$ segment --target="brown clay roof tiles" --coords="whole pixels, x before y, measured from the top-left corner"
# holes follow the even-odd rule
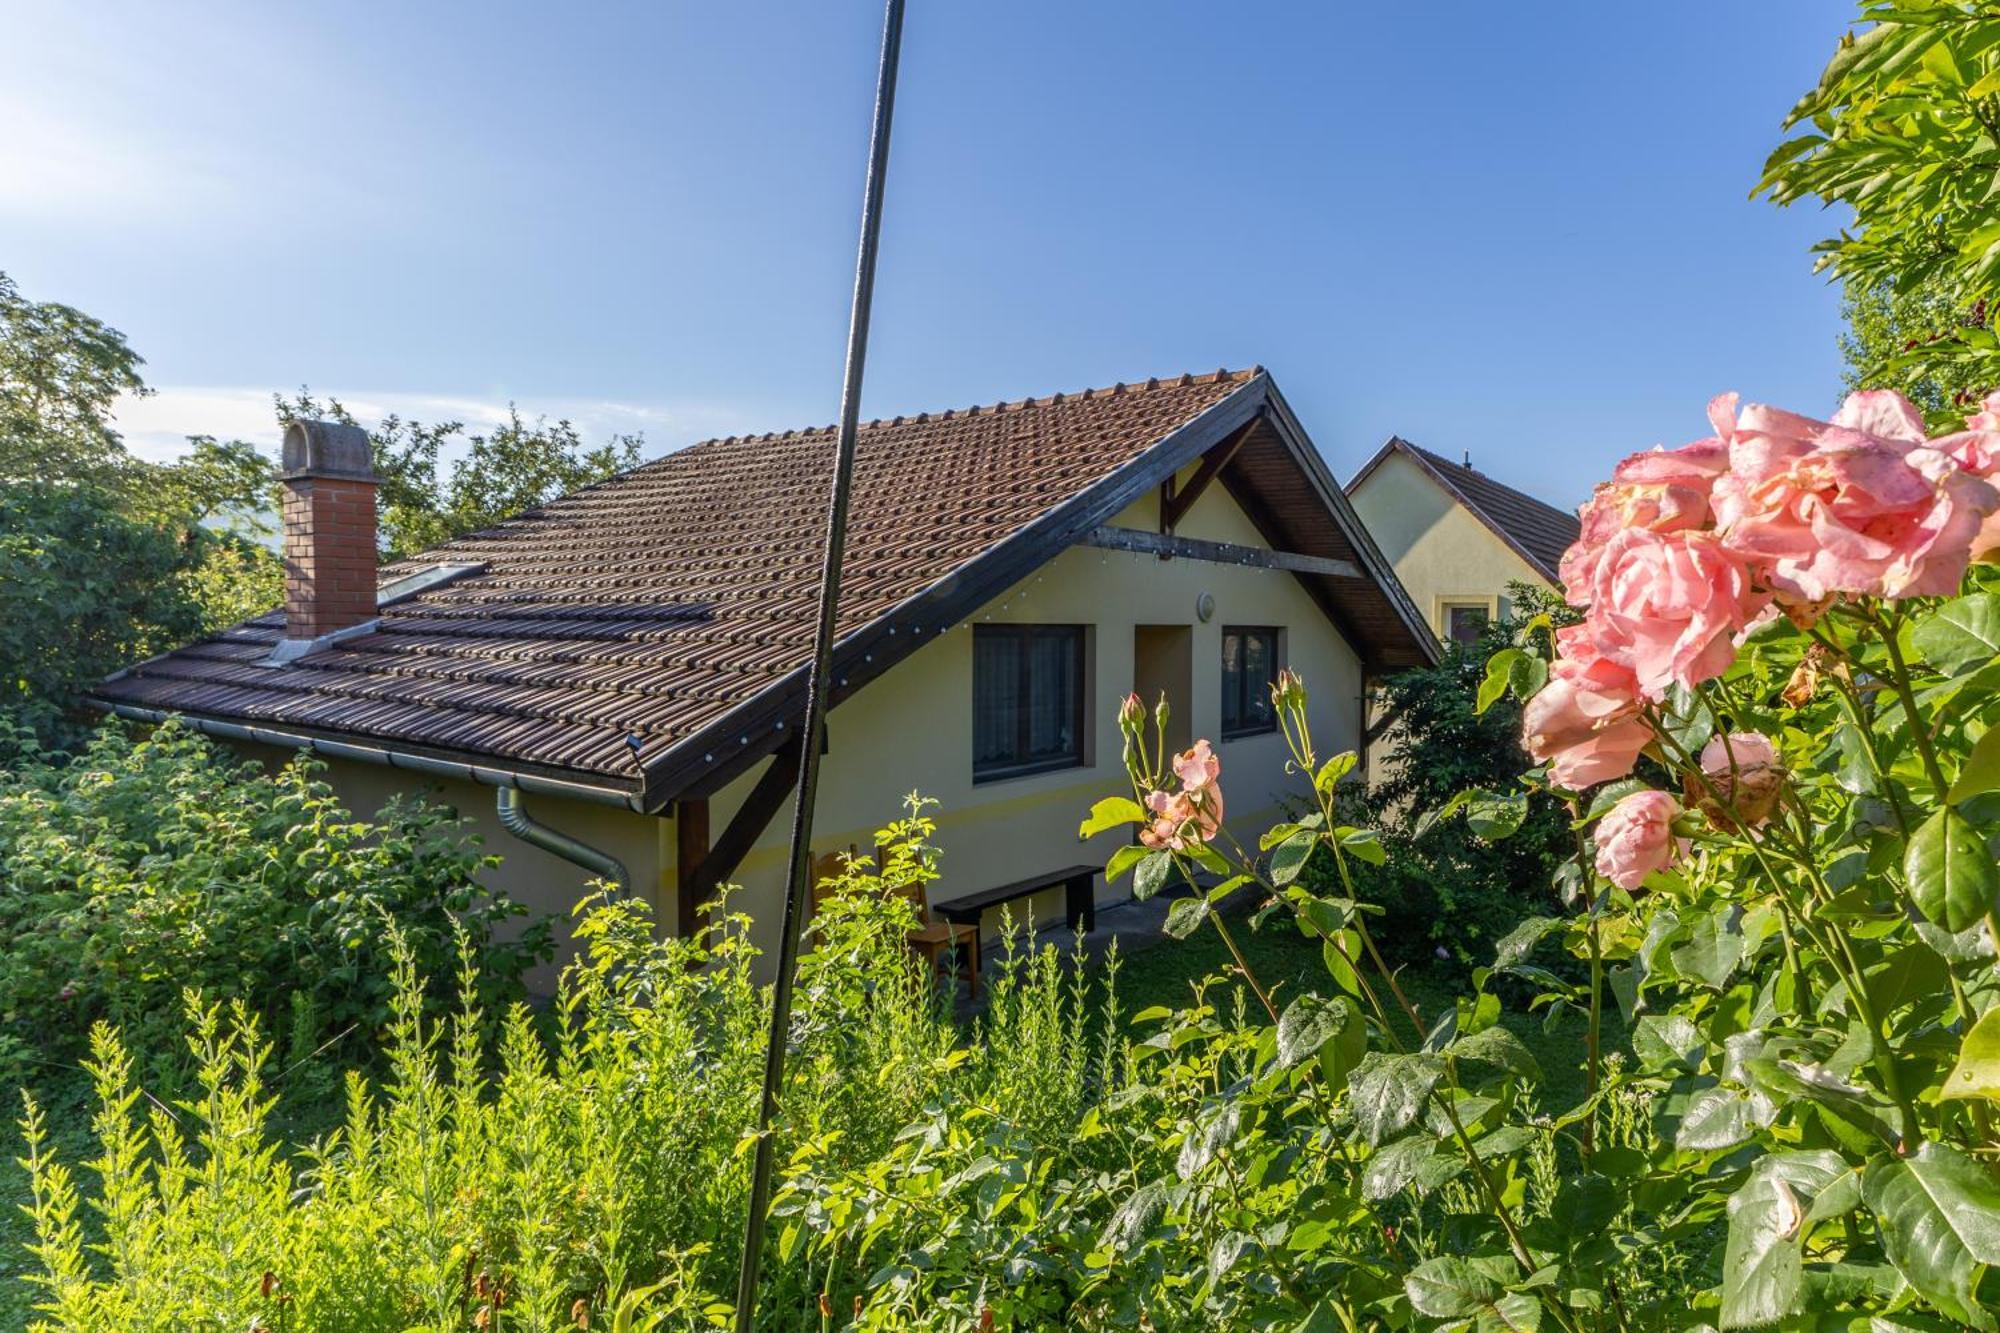
[[[827,428],[706,441],[383,570],[384,582],[441,562],[480,562],[485,568],[383,607],[377,628],[276,668],[257,665],[285,631],[282,612],[271,612],[102,683],[98,701],[423,749],[624,783],[799,668],[809,651],[834,434]],[[840,622],[843,635],[864,627],[1140,458],[1150,448],[1263,376],[1226,372],[867,423],[859,433]]]

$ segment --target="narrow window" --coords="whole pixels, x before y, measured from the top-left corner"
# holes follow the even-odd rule
[[[1084,633],[1081,625],[981,625],[974,626],[974,780],[989,780],[1082,765]]]
[[[1222,689],[1221,734],[1225,739],[1274,731],[1277,724],[1270,694],[1278,673],[1278,630],[1271,628],[1224,627],[1222,642]]]

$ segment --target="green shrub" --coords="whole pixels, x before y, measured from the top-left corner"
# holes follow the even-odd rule
[[[1112,984],[1094,985],[1079,954],[1007,948],[985,1014],[959,1026],[903,943],[911,909],[882,889],[936,873],[921,810],[884,833],[881,865],[850,863],[812,928],[817,947],[802,959],[759,1327],[879,1329],[1289,1329],[1344,1309],[1397,1313],[1402,1268],[1456,1254],[1484,1203],[1441,1150],[1407,1191],[1393,1175],[1363,1186],[1355,1110],[1344,1098],[1358,1024],[1320,1024],[1346,1001],[1299,994],[1276,1029],[1250,997],[1269,993],[1255,977],[1198,984],[1192,1003],[1119,1020]],[[267,1043],[251,1015],[192,1000],[188,1011],[201,1092],[173,1117],[138,1114],[135,1071],[108,1026],[96,1035],[99,1152],[82,1183],[54,1153],[31,1105],[28,1128],[40,1299],[51,1328],[122,1331],[162,1314],[188,1325],[320,1330],[597,1327],[619,1305],[666,1328],[710,1328],[725,1319],[748,1181],[743,1135],[754,1120],[767,996],[755,983],[745,919],[722,912],[700,940],[656,939],[642,903],[595,901],[580,916],[586,952],[567,969],[546,1031],[514,1008],[489,1059],[468,949],[457,1018],[426,1020],[416,969],[400,954],[385,1081],[349,1078],[346,1125],[314,1145],[285,1147],[268,1122]],[[1510,1117],[1534,1117],[1533,1095],[1508,1070],[1467,1068],[1465,1117],[1497,1163],[1518,1220],[1545,1244],[1574,1195],[1556,1133],[1501,1133]],[[1684,1309],[1685,1261],[1608,1249],[1588,1253],[1618,1279],[1627,1300]],[[1643,1091],[1606,1094],[1599,1142],[1637,1153],[1652,1145]],[[1467,1036],[1494,1020],[1484,1001],[1468,1010]]]
[[[1565,623],[1575,615],[1544,589],[1518,583],[1510,585],[1511,616],[1489,623],[1476,644],[1450,643],[1437,666],[1400,673],[1383,681],[1379,702],[1382,717],[1391,718],[1378,775],[1349,811],[1354,822],[1375,824],[1391,853],[1382,866],[1359,866],[1355,885],[1363,898],[1389,910],[1389,923],[1380,931],[1385,951],[1400,961],[1439,951],[1466,964],[1484,962],[1494,943],[1527,916],[1557,906],[1549,886],[1554,869],[1575,850],[1566,814],[1547,794],[1532,795],[1520,830],[1506,840],[1485,838],[1466,820],[1429,818],[1467,788],[1513,794],[1532,765],[1520,744],[1520,704],[1504,697],[1482,711],[1478,698],[1489,658],[1550,622]],[[1305,881],[1319,892],[1334,889],[1332,858],[1321,854],[1309,865]]]
[[[286,1036],[288,1062],[344,1035],[355,1053],[386,1020],[392,988],[381,941],[384,922],[396,924],[421,971],[441,980],[450,976],[454,929],[465,930],[482,955],[484,985],[492,998],[517,994],[522,973],[548,954],[547,924],[516,925],[526,909],[480,887],[474,876],[494,862],[442,807],[399,798],[370,820],[347,812],[304,757],[271,774],[174,722],[141,737],[122,725],[106,725],[75,758],[29,757],[0,777],[0,971],[0,1034],[51,1058],[76,1058],[93,1021],[117,1022],[138,1051],[177,1051],[182,989],[250,998],[264,1032]]]
[[[1081,962],[1012,952],[987,1018],[967,1037],[904,947],[910,909],[881,891],[936,873],[922,809],[884,835],[883,870],[851,862],[800,972],[760,1327],[883,1329],[1374,1329],[1995,1328],[1993,1102],[2000,1099],[2000,976],[1993,961],[2000,883],[1988,845],[2000,827],[2000,592],[1984,571],[1964,597],[1831,603],[1805,629],[1779,616],[1746,633],[1721,673],[1634,706],[1652,756],[1686,800],[1634,776],[1556,793],[1581,833],[1566,911],[1522,921],[1451,1003],[1423,1012],[1376,940],[1382,909],[1357,897],[1354,872],[1391,856],[1376,831],[1343,822],[1343,781],[1357,757],[1315,751],[1303,683],[1283,672],[1273,699],[1311,810],[1239,848],[1214,819],[1226,777],[1207,743],[1168,757],[1134,705],[1120,714],[1134,794],[1100,800],[1079,833],[1140,829],[1109,862],[1144,898],[1180,882],[1167,933],[1212,930],[1234,961],[1231,978],[1093,1033]],[[265,1043],[253,1013],[189,1004],[200,1094],[141,1118],[131,1063],[108,1026],[97,1035],[94,1213],[31,1102],[26,1125],[38,1278],[51,1328],[558,1329],[622,1306],[667,1328],[714,1326],[740,1229],[765,1006],[739,916],[724,916],[704,939],[657,941],[642,905],[595,904],[547,1036],[516,1006],[489,1061],[470,948],[462,945],[459,1015],[432,1021],[407,947],[398,952],[386,1081],[350,1078],[347,1125],[319,1143],[291,1151],[269,1130]],[[1263,929],[1294,929],[1314,941],[1323,976],[1259,977],[1218,903],[1255,887]],[[1519,1032],[1529,1017],[1569,1036],[1580,1080],[1552,1079]],[[1526,798],[1508,792],[1450,804],[1492,840],[1523,821]],[[1508,651],[1495,678],[1530,696],[1553,678]],[[1301,882],[1315,856],[1332,863],[1328,891]]]

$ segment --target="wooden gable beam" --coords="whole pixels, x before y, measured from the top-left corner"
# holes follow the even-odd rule
[[[1200,465],[1185,487],[1177,487],[1171,477],[1163,484],[1162,501],[1162,532],[1171,534],[1202,494],[1234,457],[1251,434],[1256,422],[1252,420],[1204,454]]]
[[[1224,542],[1182,537],[1105,524],[1080,536],[1079,544],[1103,548],[1185,558],[1217,563],[1353,579],[1363,577],[1358,567],[1351,561]]]
[[[799,765],[799,747],[794,741],[775,750],[772,761],[713,846],[708,846],[708,798],[683,799],[676,804],[678,855],[678,922],[683,938],[700,930],[700,909],[732,875],[794,791]]]

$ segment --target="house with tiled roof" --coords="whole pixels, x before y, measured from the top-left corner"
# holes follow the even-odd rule
[[[1094,800],[1124,788],[1116,702],[1129,690],[1173,698],[1175,738],[1216,740],[1233,817],[1254,828],[1290,786],[1266,691],[1281,665],[1307,678],[1316,733],[1329,753],[1358,744],[1371,679],[1435,659],[1435,636],[1267,373],[1255,370],[1174,378],[871,422],[860,429],[816,827],[818,850],[864,847],[912,788],[941,800],[942,879],[932,899],[946,905],[1103,863],[1108,848],[1079,846],[1076,825]],[[314,752],[351,805],[368,810],[398,792],[430,792],[476,822],[505,861],[497,881],[531,907],[563,915],[593,873],[609,873],[655,902],[666,926],[690,932],[719,882],[743,885],[735,906],[775,930],[791,791],[834,446],[832,428],[714,440],[681,450],[410,559],[378,568],[367,439],[333,423],[296,423],[284,439],[286,606],[111,677],[94,694],[100,708],[146,722],[172,716],[261,757]],[[1071,874],[1069,907],[1114,891]]]
[[[1475,641],[1484,622],[1507,615],[1511,582],[1559,588],[1558,567],[1562,554],[1579,536],[1578,516],[1499,482],[1465,462],[1456,462],[1393,436],[1346,484],[1349,500],[1433,631],[1444,640]]]

